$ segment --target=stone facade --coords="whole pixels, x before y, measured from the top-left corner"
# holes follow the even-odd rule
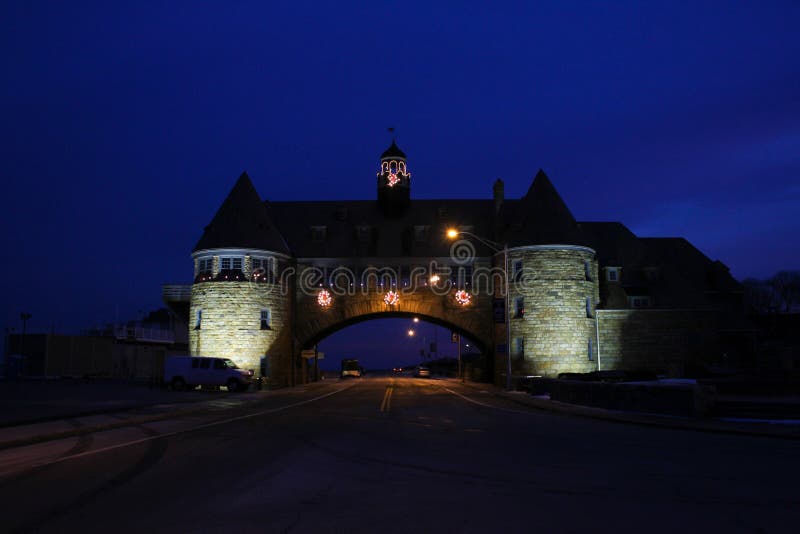
[[[597,317],[600,336],[600,369],[647,370],[674,376],[683,376],[687,365],[704,363],[708,357],[713,355],[717,344],[714,334],[717,330],[718,311],[711,309],[654,309],[644,310],[618,309],[614,310],[599,310]]]
[[[598,269],[595,252],[587,247],[565,246],[533,246],[509,249],[509,269],[511,274],[509,291],[511,339],[512,376],[534,375],[555,376],[563,372],[589,372],[597,369],[596,355],[597,345],[595,321],[596,307],[599,297],[598,282]],[[496,362],[497,373],[505,375],[505,362]]]
[[[291,295],[278,284],[256,283],[249,281],[210,281],[193,284],[190,308],[190,325],[189,346],[191,355],[228,357],[241,367],[254,370],[256,375],[267,374],[274,379],[276,386],[288,385],[291,374],[291,357],[293,349],[291,335]],[[262,328],[261,320],[263,310],[269,314],[268,328]]]
[[[506,200],[502,180],[495,181],[492,199],[411,199],[406,155],[394,143],[381,157],[377,200],[263,202],[246,173],[241,176],[198,242],[193,252],[195,281],[185,315],[190,324],[190,353],[229,357],[244,367],[268,374],[275,386],[301,383],[301,352],[349,324],[378,317],[418,317],[452,329],[475,341],[489,362],[486,370],[497,384],[506,384],[508,355],[511,359],[512,384],[518,377],[615,369],[646,369],[678,375],[687,363],[713,353],[723,325],[730,332],[732,323],[719,321],[719,308],[733,310],[740,287],[721,262],[712,261],[682,238],[639,238],[619,223],[577,222],[544,172],[539,170],[525,197]],[[389,286],[338,292],[330,273],[345,265],[356,268],[398,266]],[[445,292],[423,285],[409,292],[404,284],[410,270],[424,265],[423,281],[439,276],[455,283]],[[467,269],[473,276],[471,285],[459,275],[453,278],[432,266],[436,264]],[[274,277],[260,278],[254,273],[267,257],[280,267]],[[311,266],[325,274],[306,285],[304,272],[294,276],[297,266]],[[508,250],[509,308],[503,313],[505,281],[502,251]],[[469,290],[473,300],[465,306],[454,301],[456,289]],[[390,287],[399,288],[400,300],[392,306],[382,300]],[[316,298],[323,288],[332,294],[330,306],[321,305]],[[261,313],[268,309],[269,329],[261,327]],[[467,256],[456,253],[458,242]],[[198,311],[203,313],[197,330]]]

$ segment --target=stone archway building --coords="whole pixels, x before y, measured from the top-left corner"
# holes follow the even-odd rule
[[[241,175],[192,252],[194,275],[192,286],[164,286],[164,300],[190,324],[190,354],[225,356],[269,376],[274,387],[298,383],[300,352],[341,327],[373,317],[415,315],[449,327],[475,340],[491,363],[486,375],[505,385],[507,361],[511,360],[512,377],[614,369],[644,369],[679,375],[687,364],[721,351],[722,330],[736,329],[740,319],[731,315],[740,297],[739,286],[722,263],[711,261],[682,238],[638,238],[620,223],[577,222],[544,172],[540,169],[523,199],[505,199],[503,181],[496,180],[491,200],[411,199],[411,177],[406,156],[394,142],[380,157],[376,200],[348,201],[262,201],[246,172]],[[462,232],[456,243],[445,236],[452,227]],[[505,276],[510,290],[505,301]]]

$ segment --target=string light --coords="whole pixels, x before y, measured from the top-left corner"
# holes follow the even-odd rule
[[[463,289],[455,292],[455,299],[457,303],[463,306],[470,304],[472,297],[470,293]]]
[[[323,289],[318,293],[317,300],[318,304],[322,307],[327,307],[331,305],[332,301],[332,297],[329,291]]]
[[[387,305],[391,306],[396,305],[399,301],[399,293],[395,291],[388,291],[385,295],[383,300]]]
[[[393,187],[400,182],[400,179],[397,174],[392,172],[393,173],[389,173],[388,178],[388,185],[389,187]]]

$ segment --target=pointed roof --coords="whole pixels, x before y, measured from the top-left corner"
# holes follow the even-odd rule
[[[272,222],[265,205],[261,200],[247,173],[243,172],[196,245],[194,250],[237,247],[289,253],[288,247],[283,237]]]
[[[381,154],[381,159],[395,157],[406,159],[406,155],[396,144],[394,138],[389,148],[388,148]]]
[[[586,241],[575,219],[545,173],[540,169],[537,173],[527,193],[514,207],[513,213],[509,213],[506,221],[510,226],[507,230],[507,240],[510,246],[556,244],[585,245]]]

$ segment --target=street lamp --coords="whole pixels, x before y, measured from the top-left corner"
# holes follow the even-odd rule
[[[470,237],[490,248],[496,253],[503,252],[504,260],[503,268],[505,291],[504,299],[506,332],[506,350],[507,356],[506,369],[507,373],[506,386],[506,390],[511,390],[511,358],[510,327],[509,292],[508,251],[508,245],[498,243],[476,235],[470,232],[451,228],[446,231],[446,236],[452,240],[460,236]]]

